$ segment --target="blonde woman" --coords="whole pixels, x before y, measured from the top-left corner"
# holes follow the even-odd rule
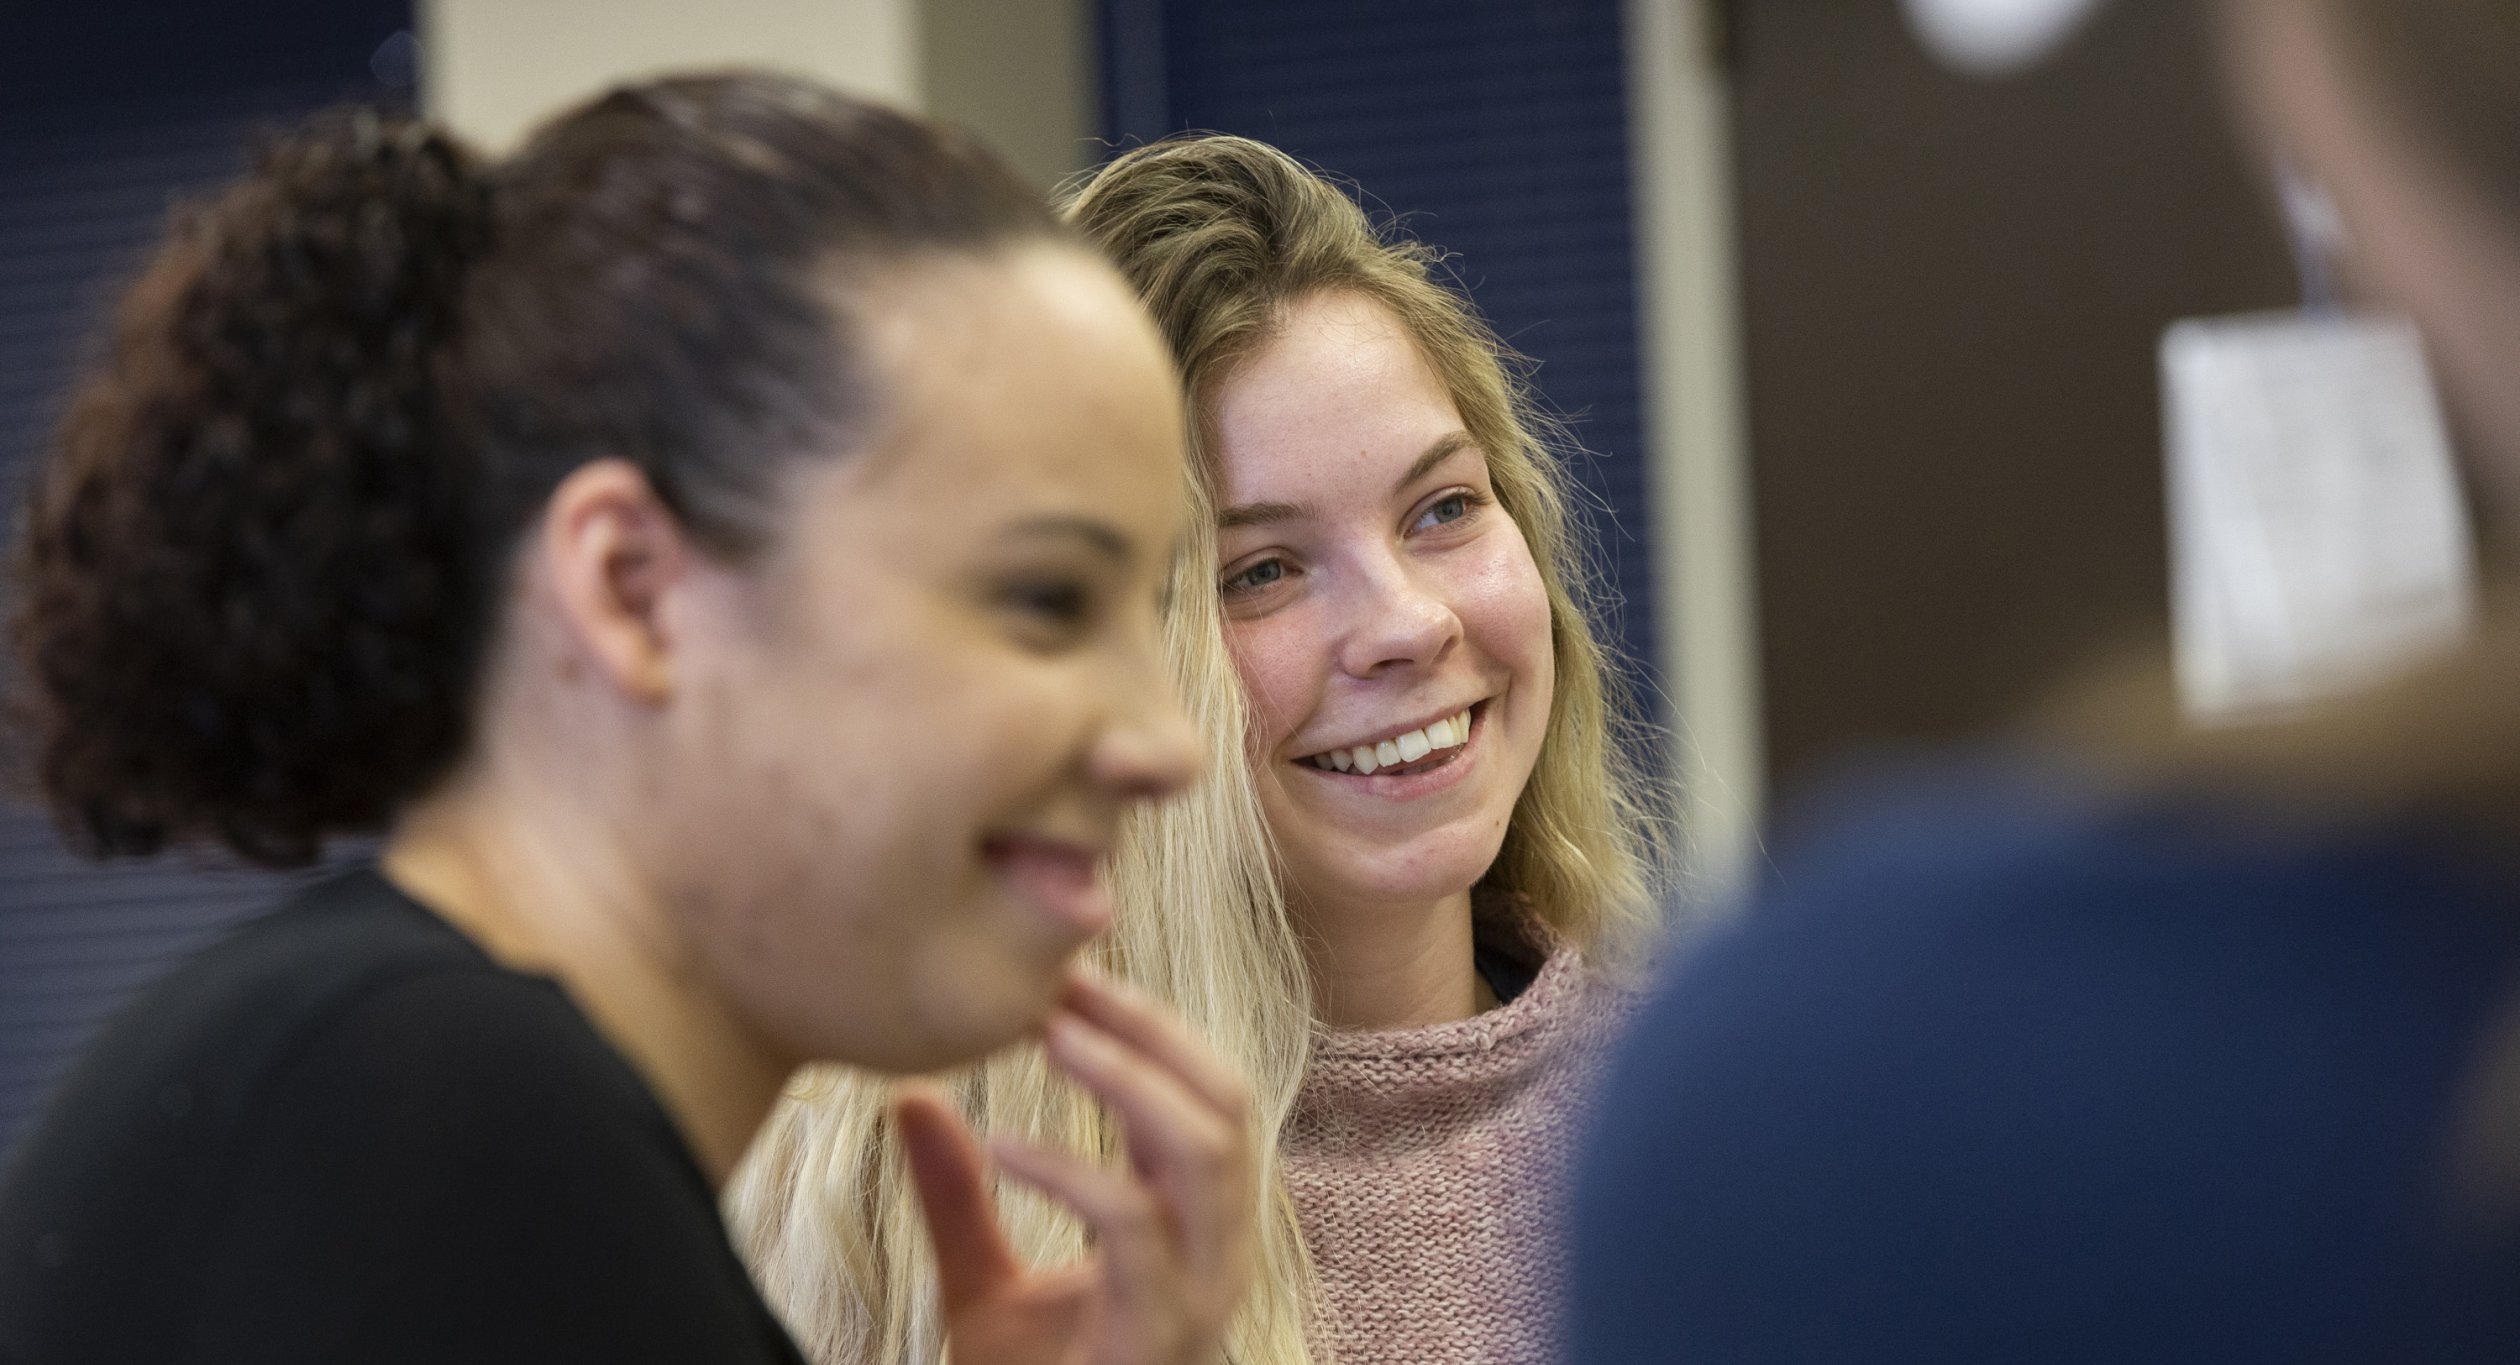
[[[1138,149],[1110,163],[1074,195],[1070,218],[1134,283],[1171,343],[1193,406],[1193,540],[1173,595],[1168,644],[1192,708],[1216,746],[1210,775],[1184,801],[1139,815],[1111,872],[1118,910],[1106,966],[1169,1002],[1251,1076],[1274,1178],[1263,1192],[1259,1287],[1225,1343],[1234,1361],[1540,1361],[1554,1355],[1562,1175],[1575,1112],[1621,998],[1613,982],[1641,940],[1655,822],[1640,796],[1615,678],[1588,614],[1586,562],[1566,510],[1563,476],[1509,355],[1460,298],[1430,277],[1431,251],[1383,236],[1341,191],[1278,151],[1245,139],[1201,136]],[[796,1090],[729,1200],[765,1288],[824,1360],[930,1358],[940,1348],[915,1209],[882,1131],[883,1097],[871,1081],[834,1071]],[[1027,1057],[958,1077],[953,1089],[975,1127],[1114,1153],[1114,1126]],[[1019,1196],[1006,1215],[1029,1257],[1074,1255],[1076,1230]]]

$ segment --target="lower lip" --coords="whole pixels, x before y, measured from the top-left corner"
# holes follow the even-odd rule
[[[1087,938],[1101,933],[1112,919],[1111,899],[1098,874],[1094,857],[1071,846],[1026,839],[990,839],[983,846],[984,862],[1022,899]]]
[[[1408,800],[1431,795],[1449,788],[1465,780],[1472,765],[1473,754],[1485,732],[1487,706],[1483,703],[1473,709],[1470,736],[1452,751],[1454,756],[1450,761],[1424,771],[1398,775],[1343,773],[1320,769],[1299,760],[1292,765],[1302,773],[1330,785],[1332,791],[1351,792],[1382,799]]]

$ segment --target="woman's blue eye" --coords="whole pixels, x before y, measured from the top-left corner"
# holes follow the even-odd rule
[[[1282,580],[1285,574],[1285,566],[1283,560],[1269,559],[1252,565],[1226,579],[1223,586],[1227,593],[1246,592],[1272,585]]]
[[[1466,519],[1475,508],[1487,500],[1481,495],[1469,489],[1444,496],[1430,504],[1418,519],[1417,527],[1448,525]]]

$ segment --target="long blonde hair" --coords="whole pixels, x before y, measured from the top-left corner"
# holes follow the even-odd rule
[[[1523,893],[1562,937],[1614,972],[1633,962],[1651,927],[1650,872],[1664,825],[1629,756],[1647,752],[1591,618],[1595,577],[1569,513],[1565,474],[1548,441],[1559,433],[1534,407],[1521,363],[1433,273],[1434,252],[1379,232],[1341,190],[1271,147],[1235,137],[1194,137],[1155,144],[1118,157],[1072,193],[1068,217],[1135,285],[1172,344],[1194,409],[1301,297],[1350,289],[1390,306],[1425,352],[1487,458],[1500,505],[1524,530],[1551,600],[1556,688],[1542,752],[1485,884]],[[1277,1167],[1277,1136],[1293,1107],[1315,1023],[1298,940],[1275,869],[1246,751],[1247,703],[1225,650],[1214,576],[1214,481],[1202,422],[1193,421],[1190,524],[1166,623],[1167,649],[1187,706],[1210,740],[1208,773],[1180,800],[1134,815],[1112,870],[1115,928],[1096,952],[1103,967],[1165,1001],[1252,1081],[1262,1179],[1258,1275],[1224,1349],[1231,1362],[1306,1363],[1313,1273]],[[812,1355],[821,1361],[935,1361],[942,1352],[931,1257],[877,1077],[828,1066],[801,1076],[729,1186],[726,1211],[759,1281]],[[1027,1044],[948,1079],[975,1131],[1014,1134],[1116,1159],[1117,1127]],[[1036,1265],[1082,1252],[1078,1225],[1044,1200],[1009,1188],[1000,1199],[1011,1240]]]

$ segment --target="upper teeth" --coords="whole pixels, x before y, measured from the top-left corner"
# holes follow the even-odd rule
[[[1322,769],[1370,774],[1379,768],[1414,762],[1434,751],[1466,744],[1470,730],[1471,712],[1466,709],[1459,713],[1376,744],[1331,750],[1309,756],[1303,761]]]

